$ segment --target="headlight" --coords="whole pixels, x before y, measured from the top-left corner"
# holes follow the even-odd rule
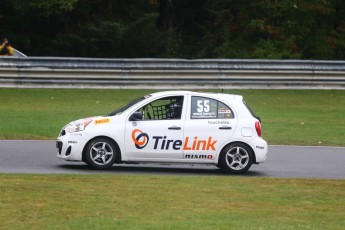
[[[71,133],[76,132],[83,131],[86,127],[88,125],[92,122],[92,119],[84,119],[76,121],[70,123],[66,129],[67,132]]]

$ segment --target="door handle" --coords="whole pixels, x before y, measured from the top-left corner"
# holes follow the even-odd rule
[[[181,127],[173,126],[168,128],[170,130],[181,130]]]
[[[227,126],[223,126],[218,128],[221,130],[230,130],[233,128],[231,127]]]

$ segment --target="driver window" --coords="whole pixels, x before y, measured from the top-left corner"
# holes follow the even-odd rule
[[[143,120],[166,120],[177,119],[181,119],[182,108],[183,104],[183,96],[170,96],[172,97],[167,97],[156,100],[146,105],[138,110],[139,111],[143,113]]]

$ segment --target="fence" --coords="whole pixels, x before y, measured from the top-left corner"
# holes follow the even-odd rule
[[[212,59],[193,60],[173,59],[109,59],[75,58],[39,57],[25,57],[21,58],[3,57],[0,61],[0,87],[37,88],[144,88],[175,89],[191,89],[195,88],[202,89],[227,89],[236,88],[259,89],[345,89],[345,61],[261,60]]]

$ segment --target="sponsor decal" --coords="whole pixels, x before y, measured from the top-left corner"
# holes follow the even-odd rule
[[[82,136],[82,134],[78,133],[72,133],[69,135],[74,136]]]
[[[260,149],[264,149],[264,147],[260,146],[256,146],[256,148]]]
[[[96,124],[101,124],[110,123],[110,119],[109,118],[105,118],[107,119],[95,120],[95,124],[98,125]]]
[[[141,149],[143,148],[148,144],[149,140],[149,136],[145,133],[138,129],[136,129],[132,131],[132,139],[135,144],[135,145],[137,149]]]
[[[76,144],[78,142],[76,141],[68,141],[68,143],[72,144]]]
[[[213,125],[227,125],[231,123],[228,121],[208,121],[208,124]]]
[[[211,150],[215,151],[215,145],[217,142],[217,140],[213,140],[213,138],[209,136],[207,140],[199,139],[196,135],[194,138],[186,137],[184,141],[180,140],[168,139],[167,136],[152,136],[153,142],[154,140],[154,145],[153,149],[167,150],[171,148],[175,150],[180,150],[182,147],[184,151],[199,150],[204,150],[208,151]],[[148,143],[150,138],[148,134],[143,132],[137,128],[132,131],[132,139],[137,149],[143,149]]]
[[[218,113],[223,113],[228,114],[232,113],[230,112],[232,111],[225,109],[222,108],[218,110]]]
[[[187,159],[213,159],[213,156],[212,155],[198,154],[188,154],[184,155],[184,158]]]
[[[184,150],[214,150],[215,152],[215,145],[217,141],[213,140],[212,141],[212,137],[209,137],[208,140],[199,140],[198,137],[194,137],[194,139],[193,141],[189,141],[189,137],[186,137],[185,139],[184,146]]]

